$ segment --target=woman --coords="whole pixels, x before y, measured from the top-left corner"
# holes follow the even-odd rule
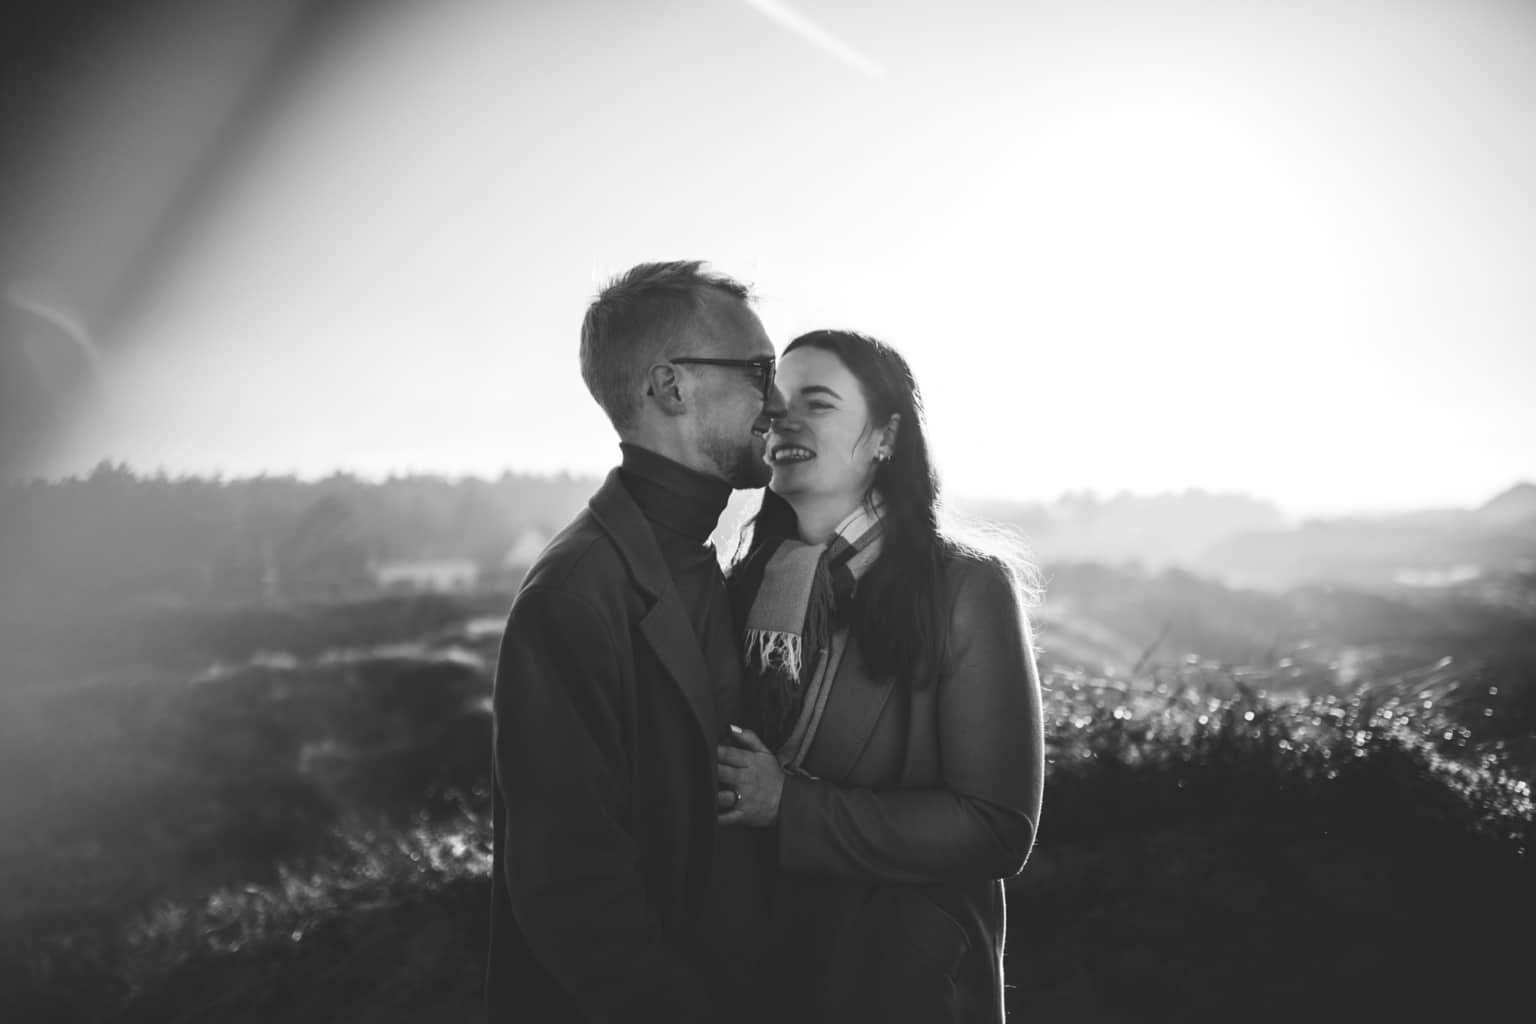
[[[734,729],[736,745],[718,748],[721,824],[767,828],[778,866],[763,995],[775,1019],[802,1021],[1002,1021],[1003,1011],[1004,879],[1021,870],[1034,839],[1042,797],[1043,743],[1038,675],[1012,569],[941,533],[936,524],[937,484],[928,459],[918,391],[905,361],[890,347],[857,332],[817,331],[794,339],[780,359],[778,381],[788,412],[773,423],[766,452],[774,473],[743,561],[731,573],[732,598],[747,648],[748,699],[758,729]]]

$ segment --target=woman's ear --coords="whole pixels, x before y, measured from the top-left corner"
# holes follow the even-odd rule
[[[894,454],[895,445],[901,421],[901,414],[893,413],[889,418],[882,430],[881,445],[887,452]]]
[[[681,381],[676,367],[668,363],[659,363],[651,366],[648,372],[648,386],[646,390],[647,397],[657,403],[663,411],[670,415],[679,415],[686,411],[686,402],[681,393]]]

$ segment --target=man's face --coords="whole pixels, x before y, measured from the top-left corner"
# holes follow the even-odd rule
[[[764,458],[764,447],[771,416],[781,405],[772,386],[765,404],[761,378],[748,367],[689,365],[683,367],[692,377],[697,442],[701,456],[731,486],[738,489],[764,487],[772,473]],[[746,360],[774,357],[774,349],[758,318],[745,303],[724,294],[709,292],[686,356]]]

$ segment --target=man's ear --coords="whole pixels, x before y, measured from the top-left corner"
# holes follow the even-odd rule
[[[681,392],[681,379],[676,367],[668,363],[657,363],[649,368],[646,395],[666,413],[670,415],[680,415],[686,412],[686,401]]]

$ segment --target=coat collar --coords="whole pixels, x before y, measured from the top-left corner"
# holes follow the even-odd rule
[[[611,537],[625,562],[632,580],[653,600],[675,589],[672,579],[648,521],[621,481],[619,469],[610,470],[603,484],[589,501],[589,508],[595,520]]]
[[[681,690],[693,712],[707,744],[712,746],[717,738],[714,693],[700,643],[648,521],[621,482],[617,468],[609,473],[600,489],[588,502],[593,519],[610,536],[635,585],[651,601],[649,610],[640,623],[641,631],[665,670]]]

